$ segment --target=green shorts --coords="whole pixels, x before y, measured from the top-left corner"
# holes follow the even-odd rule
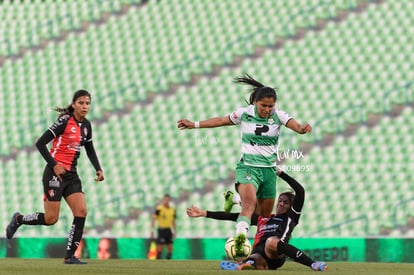
[[[259,199],[271,199],[276,197],[276,182],[277,176],[276,171],[276,167],[261,167],[247,166],[242,161],[237,164],[235,176],[236,178],[236,184],[253,184],[256,189],[256,197]]]

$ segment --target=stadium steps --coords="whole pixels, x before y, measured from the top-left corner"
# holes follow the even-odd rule
[[[231,64],[230,67],[232,66]],[[109,218],[108,220],[110,220]],[[101,222],[100,224],[102,224]],[[195,84],[194,83],[194,85],[195,85]]]
[[[182,218],[185,212],[185,208],[190,206],[193,204],[198,206],[203,209],[216,210],[221,211],[223,200],[221,196],[214,199],[220,201],[213,204],[211,200],[207,200],[207,204],[201,200],[199,202],[193,198],[189,199],[189,195],[187,195],[174,199],[175,204],[180,210],[180,214],[181,222],[187,222],[194,226],[201,223],[200,229],[212,222],[209,219],[205,222],[201,219],[188,221],[188,218]],[[414,109],[414,102],[404,105],[393,105],[389,112],[379,115],[374,115],[373,119],[360,125],[350,125],[342,132],[338,134],[346,138],[354,136],[360,126],[366,126],[369,128],[373,128],[379,125],[382,119],[386,118],[395,119],[399,117],[402,111],[406,108],[410,108]],[[351,218],[352,219],[347,218],[339,224],[332,225],[325,227],[323,227],[314,232],[307,232],[311,235],[318,235],[323,236],[325,232],[341,230],[343,231],[351,225],[363,222],[359,219]],[[309,151],[316,147],[320,148],[323,152],[325,148],[330,146],[338,135],[333,136],[325,136],[326,141],[314,145],[311,149],[304,144],[299,148],[302,152]],[[229,177],[225,180],[214,184],[223,185],[225,189],[234,191],[234,175],[233,171],[229,171]],[[213,191],[210,186],[196,191],[198,193],[194,197],[202,198]],[[154,210],[155,209],[150,207],[142,210],[143,212],[148,211],[148,214],[143,217],[151,215]],[[139,216],[137,222],[139,224],[149,222],[140,220],[139,221]],[[282,160],[279,165],[283,165],[286,161]],[[229,230],[232,230],[232,225],[228,226]],[[378,232],[368,232],[376,235]],[[185,230],[179,229],[180,233]],[[236,207],[236,211],[241,210]],[[353,234],[356,232],[350,232]]]
[[[100,11],[100,15],[97,15],[98,20],[81,20],[79,28],[65,29],[63,28],[59,30],[59,34],[51,38],[40,37],[40,41],[36,45],[30,46],[21,46],[17,47],[17,53],[13,53],[6,55],[0,55],[0,70],[4,62],[9,61],[14,62],[22,58],[30,52],[35,52],[44,50],[50,43],[60,43],[66,40],[70,33],[80,34],[85,32],[92,26],[98,26],[104,24],[108,21],[110,17],[117,16],[121,16],[127,12],[131,8],[140,8],[147,4],[148,0],[144,0],[140,1],[131,0],[131,3],[121,3],[121,6],[119,10],[109,11]],[[58,18],[49,18],[50,22],[58,21],[63,18],[56,17]],[[101,1],[97,0],[98,5],[103,3]],[[1,42],[4,43],[3,39]]]
[[[223,200],[220,192],[226,190],[234,190],[234,171],[229,171],[228,177],[217,182],[205,182],[204,186],[191,192],[183,192],[177,198],[172,198],[172,202],[179,214],[178,231],[182,234],[186,232],[185,228],[179,228],[182,226],[189,228],[200,230],[202,236],[205,232],[202,230],[217,230],[216,237],[222,233],[223,227],[231,231],[234,225],[230,222],[226,224],[221,222],[218,224],[211,220],[196,219],[192,220],[185,217],[185,208],[193,204],[205,209],[217,210],[221,210]],[[124,215],[116,218],[112,216],[107,216],[99,211],[91,213],[88,219],[88,225],[84,232],[86,236],[106,235],[105,236],[115,235],[119,236],[123,234],[124,237],[131,236],[130,234],[135,231],[138,236],[147,237],[149,233],[148,229],[150,225],[151,216],[155,208],[156,200],[153,206],[141,209],[131,208],[126,211]],[[387,117],[392,120],[398,118],[400,113],[406,108],[410,108],[414,109],[414,102],[407,105],[393,105],[392,109],[388,112],[375,118],[375,120],[363,125],[373,128],[379,124],[381,120]],[[346,229],[352,220],[345,219],[341,225],[335,225],[321,228],[315,232],[308,234],[323,235],[330,230],[336,230],[342,226]],[[24,227],[22,233],[32,236],[36,236],[40,232],[41,228]],[[70,222],[70,220],[64,217],[59,223],[58,229],[62,232],[66,232]],[[352,131],[345,130],[341,135],[350,138],[357,132],[352,127]],[[314,150],[317,146],[322,151],[331,144],[329,143],[319,143],[313,147]],[[99,221],[94,218],[95,213],[101,213],[101,220]],[[216,186],[220,186],[220,191],[213,196]],[[304,223],[300,228],[307,226]],[[162,195],[160,192],[158,200]],[[235,211],[240,210],[236,207]],[[283,165],[284,161],[280,163]]]
[[[351,13],[361,13],[371,4],[380,4],[385,1],[375,0],[373,1],[360,1],[355,8],[339,10],[335,17],[326,19],[318,19],[316,26],[305,29],[301,28],[296,29],[292,35],[288,37],[280,37],[275,41],[265,47],[261,46],[255,47],[254,53],[244,56],[234,56],[232,60],[223,65],[214,65],[212,72],[201,74],[192,74],[189,82],[180,84],[176,83],[170,83],[167,91],[163,92],[161,96],[158,91],[149,92],[146,99],[138,102],[127,102],[123,108],[112,112],[105,112],[102,117],[94,120],[95,125],[106,123],[111,115],[116,115],[119,117],[130,114],[132,109],[137,106],[146,106],[152,103],[156,97],[168,97],[175,94],[180,87],[194,87],[198,85],[200,79],[205,77],[212,78],[219,76],[222,69],[235,68],[239,66],[243,60],[249,59],[254,60],[261,57],[263,54],[265,49],[277,50],[283,48],[284,44],[289,40],[297,42],[301,41],[305,36],[307,32],[316,31],[321,31],[329,20],[339,23],[346,19],[347,16]],[[10,159],[15,159],[18,154],[22,151],[31,152],[37,149],[33,146],[25,146],[22,148],[12,148],[9,155],[0,155],[1,160],[6,161]],[[94,22],[88,22],[85,26],[90,26]],[[102,19],[98,24],[104,23],[106,19]],[[116,13],[115,16],[119,16]],[[107,16],[102,17],[107,18]]]
[[[164,11],[179,7],[180,10],[188,6],[183,1],[170,1],[162,5],[154,4],[143,10],[132,9],[122,17],[114,18],[98,28],[90,27],[87,33],[70,34],[71,38],[64,43],[52,44],[46,49],[35,54],[30,53],[22,60],[13,64],[5,64],[2,82],[5,90],[32,90],[29,96],[20,98],[14,93],[4,100],[19,109],[24,109],[28,102],[37,102],[38,110],[50,108],[50,104],[64,97],[64,91],[77,89],[80,85],[99,92],[96,98],[98,102],[88,115],[91,120],[110,114],[114,109],[121,109],[127,101],[137,102],[141,98],[146,98],[146,91],[154,89],[160,91],[161,84],[154,80],[160,77],[159,82],[166,82],[183,71],[173,71],[173,75],[164,71],[171,71],[171,65],[183,67],[181,51],[192,55],[200,55],[205,63],[222,63],[222,55],[226,55],[225,59],[236,52],[251,51],[251,45],[263,43],[263,38],[254,36],[264,17],[260,14],[258,20],[249,19],[256,23],[250,24],[247,39],[242,31],[235,34],[228,30],[219,35],[196,34],[193,41],[214,39],[215,43],[178,43],[180,50],[175,45],[167,52],[164,46],[147,49],[144,41],[150,40],[157,45],[164,45],[166,41],[163,35],[159,35],[152,39],[154,32],[162,34],[169,31],[169,20],[161,20],[162,24],[158,25],[158,20],[150,21],[148,16],[153,17],[161,12],[166,15]],[[277,2],[280,7],[268,13],[266,23],[280,17],[268,16],[276,12],[283,14],[277,22],[283,22],[273,28],[272,22],[269,30],[260,30],[259,35],[272,36],[276,34],[284,35],[286,26],[286,33],[293,33],[296,26],[313,24],[315,19],[319,17],[325,18],[337,13],[337,7],[350,8],[354,7],[354,1],[338,0],[329,3],[318,0],[312,0],[314,6],[304,8],[300,0],[288,1],[289,5]],[[30,117],[39,117],[38,112],[30,115],[24,114],[17,116],[12,115],[13,119],[3,123],[15,129],[5,131],[1,155],[6,155],[32,143],[36,137],[34,133],[47,126],[47,122],[56,117],[52,114],[34,123]],[[120,43],[129,44],[128,49],[134,49],[136,59],[142,54],[142,63],[121,52],[114,56],[106,52],[112,47],[101,47],[110,41],[118,52]],[[227,6],[235,6],[233,1],[209,1],[206,10],[218,10],[214,5]],[[128,24],[134,24],[136,20],[147,27],[135,29],[136,36],[129,32]],[[200,70],[200,66],[185,67],[185,75]],[[271,1],[248,1],[243,4],[268,5]],[[213,30],[206,33],[215,33],[216,24],[229,16],[221,14],[223,18],[212,22]],[[169,52],[173,50],[174,61],[164,61]],[[236,12],[246,12],[243,6],[237,6]],[[32,131],[27,131],[28,120],[32,121]],[[204,8],[204,2],[197,2],[197,9]],[[38,92],[43,90],[49,95],[43,100],[38,100],[46,94]],[[196,23],[206,27],[207,19]],[[140,33],[142,29],[148,30],[142,38]],[[200,49],[197,45],[214,45]],[[91,50],[87,45],[96,47],[96,51]],[[125,32],[129,38],[118,35]],[[11,138],[10,132],[19,133]],[[185,41],[186,37],[179,37],[179,41]],[[193,6],[193,1],[188,1],[189,7]],[[267,36],[266,43],[271,40]],[[192,28],[186,28],[186,33]],[[126,2],[131,0],[117,0]],[[175,34],[176,29],[170,32]],[[179,82],[185,81],[183,77]],[[239,39],[244,40],[240,44]]]
[[[231,64],[230,66],[232,66]]]

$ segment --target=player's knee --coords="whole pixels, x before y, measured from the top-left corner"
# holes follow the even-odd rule
[[[48,225],[52,225],[56,224],[58,220],[58,216],[45,216],[45,224]]]
[[[242,208],[242,209],[251,213],[255,213],[253,212],[256,210],[257,202],[255,196],[247,195],[242,194],[244,195],[240,195],[241,199],[242,203],[243,201]]]
[[[265,247],[266,249],[270,251],[275,252],[277,251],[277,246],[279,242],[279,239],[275,237],[270,237],[266,240]]]
[[[82,208],[82,209],[77,210],[75,214],[74,212],[74,216],[81,217],[86,217],[87,215],[87,210],[86,208]]]
[[[238,188],[238,192],[241,198],[243,198],[256,201],[256,190],[253,184],[240,184]]]

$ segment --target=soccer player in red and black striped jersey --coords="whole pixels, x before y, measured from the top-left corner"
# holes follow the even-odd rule
[[[43,175],[44,197],[44,213],[38,212],[26,215],[16,212],[6,230],[6,237],[10,240],[21,225],[54,225],[58,220],[59,216],[61,199],[64,198],[73,213],[74,219],[69,233],[64,264],[85,264],[76,258],[74,254],[82,238],[87,211],[85,199],[80,178],[77,172],[77,161],[80,155],[81,147],[84,146],[88,157],[96,171],[96,182],[104,181],[104,174],[94,148],[92,140],[92,129],[90,121],[86,117],[90,108],[91,100],[91,96],[89,92],[85,90],[79,90],[74,93],[71,104],[65,108],[55,108],[59,113],[59,117],[53,125],[46,130],[36,143],[36,146],[47,163]],[[48,149],[46,144],[53,141],[50,151]]]
[[[316,262],[297,248],[288,243],[295,226],[298,224],[304,202],[305,194],[304,188],[294,179],[279,169],[277,172],[278,176],[288,183],[294,190],[295,194],[291,192],[285,192],[280,194],[276,205],[276,213],[269,216],[260,216],[253,214],[251,221],[251,225],[257,225],[257,232],[255,236],[252,253],[247,259],[240,263],[225,261],[221,262],[221,268],[225,270],[258,269],[277,269],[283,265],[287,256],[291,258],[295,261],[307,266],[316,271],[325,271],[327,268],[325,262]],[[187,209],[188,216],[193,217],[204,217],[222,220],[231,220],[236,221],[239,213],[228,213],[220,211],[212,211],[202,210],[194,206]]]

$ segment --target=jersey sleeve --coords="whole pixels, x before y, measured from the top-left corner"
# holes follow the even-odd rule
[[[286,125],[288,121],[292,118],[289,114],[284,111],[280,110],[276,110],[276,114],[278,117],[280,121],[283,125]]]
[[[227,213],[223,211],[207,211],[206,216],[206,218],[209,218],[219,220],[223,220],[236,221],[239,215],[239,213]]]
[[[213,219],[220,220],[237,221],[238,217],[239,217],[240,213],[235,213],[231,212],[231,213],[220,211],[211,211],[207,210],[206,213],[206,217],[209,218]],[[254,213],[251,218],[251,225],[257,225],[258,221],[258,215]]]
[[[102,169],[98,158],[93,144],[92,140],[89,142],[85,143],[85,149],[88,157],[95,169],[95,171],[101,171]]]
[[[54,137],[52,132],[48,130],[46,131],[45,131],[43,135],[36,141],[35,145],[42,156],[46,161],[48,166],[51,168],[52,168],[56,165],[56,161],[54,159],[51,155],[47,147],[47,145]]]
[[[88,120],[87,128],[88,132],[87,130],[86,142],[84,145],[87,155],[90,161],[94,167],[96,171],[98,171],[102,170],[99,159],[98,158],[95,150],[94,145],[92,141],[92,127],[89,121]]]
[[[52,124],[54,125],[50,126],[48,130],[56,137],[60,135],[64,132],[65,129],[70,116],[69,114],[66,114],[61,116]]]
[[[296,223],[298,223],[304,203],[305,197],[305,191],[302,185],[293,178],[291,177],[287,174],[283,172],[278,176],[287,182],[293,189],[295,193],[295,196],[291,209],[289,210],[289,214]]]
[[[92,126],[89,120],[87,122],[87,129],[86,142],[91,142],[92,140]]]
[[[246,108],[240,108],[229,114],[229,118],[233,124],[237,125],[241,123],[241,118],[243,114],[246,110]]]

